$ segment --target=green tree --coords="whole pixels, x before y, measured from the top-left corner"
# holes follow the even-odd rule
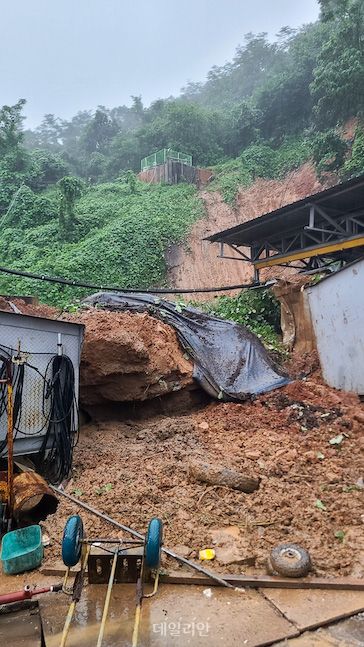
[[[26,102],[24,99],[20,99],[16,104],[12,106],[4,105],[0,110],[0,155],[5,155],[13,151],[21,145],[23,138],[22,123],[24,119],[22,112],[24,106]]]
[[[255,92],[254,97],[255,103],[262,116],[260,121],[262,135],[266,138],[281,138],[288,134],[299,132],[310,123],[313,102],[310,92],[310,84],[313,80],[315,65],[325,37],[325,29],[321,24],[316,24],[300,29],[293,39],[289,36],[281,45],[281,58],[278,65],[274,66],[264,81]]]
[[[76,201],[81,197],[84,185],[82,181],[75,177],[66,176],[57,182],[57,186],[61,195],[59,211],[59,235],[61,240],[72,240],[76,224],[75,207]]]
[[[69,172],[69,167],[60,155],[51,152],[48,150],[36,149],[30,152],[29,160],[30,164],[27,182],[32,189],[38,191],[42,190],[55,183]]]
[[[87,125],[84,130],[81,139],[81,143],[86,153],[98,152],[102,153],[106,151],[109,144],[112,138],[117,133],[117,125],[102,106],[97,109],[93,118]]]
[[[314,139],[312,145],[312,151],[313,157],[319,176],[320,176],[325,172],[331,172],[338,171],[343,166],[347,150],[347,144],[334,129],[330,129],[318,134]]]
[[[337,122],[357,114],[363,109],[364,101],[364,6],[362,0],[332,0],[321,2],[322,14],[330,30],[329,37],[321,49],[314,72],[314,78],[311,84],[311,92],[314,102],[314,117],[319,128],[334,126]]]
[[[49,150],[54,152],[60,150],[61,146],[62,125],[62,121],[53,114],[45,114],[41,123],[32,133],[33,137],[30,141],[30,132],[28,130],[26,134],[26,143],[29,147],[29,143],[31,140],[31,148],[40,148]]]

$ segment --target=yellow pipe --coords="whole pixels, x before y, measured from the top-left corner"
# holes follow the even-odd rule
[[[61,640],[60,647],[65,647],[71,622],[72,622],[73,615],[75,609],[76,601],[72,601],[70,604],[65,622],[62,634]]]
[[[74,599],[70,604],[69,608],[65,622],[61,638],[60,647],[65,647],[69,631],[70,626],[73,616],[75,610],[76,602]],[[85,570],[87,562],[91,547],[91,545],[88,545],[84,553],[81,564],[81,572]],[[66,577],[68,576],[69,568],[66,572]],[[66,578],[64,582],[65,585]]]
[[[7,486],[8,490],[7,497],[8,509],[7,514],[10,519],[12,517],[14,496],[13,487],[14,476],[13,471],[13,389],[11,381],[11,374],[9,368],[9,373],[7,387],[7,414],[8,418],[7,439],[7,466],[8,470],[7,481]]]
[[[102,618],[97,643],[97,647],[101,647],[108,613],[111,595],[115,574],[117,562],[118,555],[118,551],[116,548],[114,555],[111,571],[109,579],[107,592],[105,600]]]
[[[258,260],[253,263],[255,268],[259,269],[287,263],[296,260],[298,260],[320,255],[357,247],[364,246],[364,236],[359,237],[335,243],[316,246],[285,255],[278,255],[265,259]]]
[[[136,607],[133,633],[132,640],[132,647],[137,647],[139,631],[141,612],[141,603],[140,601]]]

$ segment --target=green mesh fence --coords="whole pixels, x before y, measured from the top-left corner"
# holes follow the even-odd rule
[[[158,165],[163,164],[169,159],[180,161],[192,167],[192,157],[191,155],[169,149],[162,149],[146,157],[141,160],[141,170],[143,171]]]

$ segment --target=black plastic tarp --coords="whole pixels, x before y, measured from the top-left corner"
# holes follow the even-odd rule
[[[139,312],[146,312],[170,325],[175,329],[182,347],[194,361],[194,377],[211,396],[223,400],[241,401],[254,394],[264,393],[287,384],[289,380],[275,365],[260,340],[244,326],[209,315],[191,307],[187,307],[149,295],[140,293],[133,295],[123,293],[99,292],[85,299],[83,303],[111,310]]]

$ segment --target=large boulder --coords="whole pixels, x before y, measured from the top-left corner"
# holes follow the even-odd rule
[[[172,328],[147,314],[137,314],[126,312],[115,312],[93,309],[76,315],[73,319],[85,325],[85,338],[82,352],[80,376],[80,404],[86,407],[101,404],[150,399],[189,387],[193,384],[193,364],[184,353]]]

